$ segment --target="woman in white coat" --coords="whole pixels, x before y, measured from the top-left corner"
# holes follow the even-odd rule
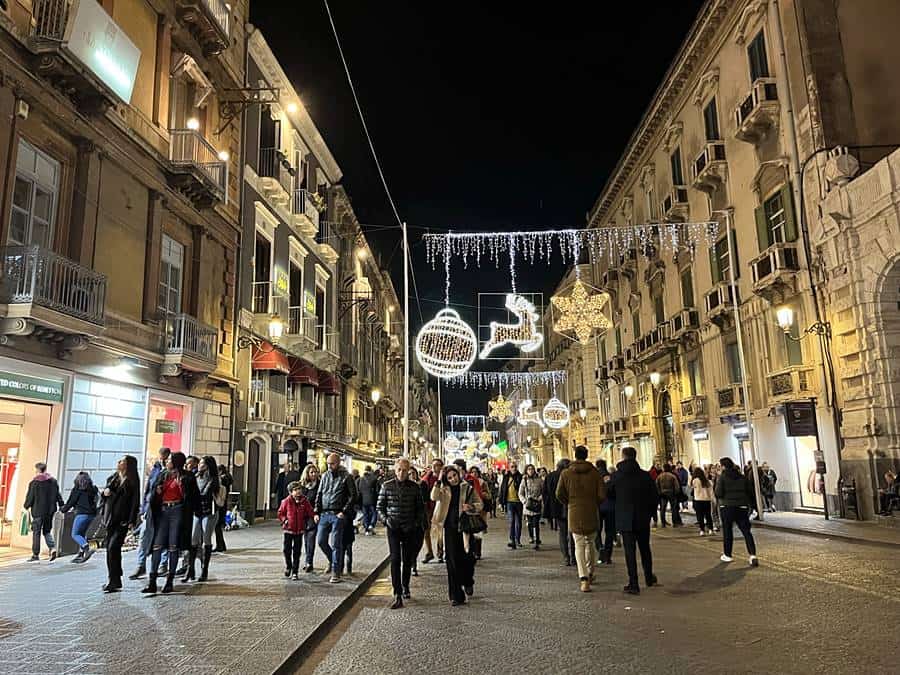
[[[468,549],[468,535],[464,536],[460,529],[460,523],[464,514],[479,514],[484,506],[473,487],[461,479],[458,467],[450,465],[442,470],[439,480],[431,490],[431,499],[436,503],[432,523],[443,526],[445,559],[447,568],[448,584],[448,594],[451,605],[456,606],[466,604],[466,595],[471,596],[474,592],[474,559]]]
[[[530,541],[534,546],[534,550],[539,550],[540,544],[540,522],[543,511],[543,493],[544,481],[537,473],[533,464],[528,464],[525,468],[525,473],[518,490],[519,501],[524,505],[524,514],[527,519]]]

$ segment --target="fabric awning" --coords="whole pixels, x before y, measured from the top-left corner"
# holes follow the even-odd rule
[[[317,392],[326,395],[336,396],[340,395],[341,391],[340,383],[338,377],[334,374],[327,371],[319,370],[318,375],[319,383],[317,387]]]
[[[291,371],[287,355],[275,348],[270,343],[263,341],[260,347],[253,346],[252,361],[252,368],[255,370],[268,370],[283,373],[288,375]]]
[[[319,370],[313,365],[298,358],[290,357],[290,372],[288,376],[288,381],[292,383],[311,386],[319,386]]]

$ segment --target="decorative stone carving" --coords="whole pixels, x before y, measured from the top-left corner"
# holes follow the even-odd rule
[[[734,37],[735,42],[739,45],[744,45],[751,30],[756,28],[760,20],[765,16],[768,4],[768,0],[751,0],[742,12],[737,24]]]
[[[704,105],[718,89],[719,75],[719,68],[712,68],[701,77],[698,84],[693,97],[693,103],[698,106]]]
[[[644,166],[641,170],[639,179],[639,183],[645,192],[649,191],[653,186],[655,178],[655,167],[652,163]]]
[[[860,166],[858,160],[853,156],[848,153],[848,149],[844,146],[838,146],[828,152],[828,159],[824,168],[824,175],[829,187],[829,191],[834,188],[843,186],[850,182],[859,172]]]
[[[620,211],[626,224],[633,224],[633,218],[634,202],[632,196],[626,196],[623,200]]]
[[[683,131],[683,123],[680,121],[674,121],[667,128],[664,135],[662,144],[664,151],[668,153],[672,151],[681,139]]]
[[[35,328],[34,323],[24,318],[5,318],[0,321],[0,334],[5,335],[15,335],[26,336],[32,334]]]

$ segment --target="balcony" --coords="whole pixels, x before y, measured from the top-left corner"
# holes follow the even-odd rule
[[[692,165],[692,187],[710,194],[725,182],[727,173],[727,166],[724,141],[708,141]]]
[[[284,341],[286,346],[295,346],[304,349],[315,349],[316,345],[316,317],[306,312],[302,306],[292,306],[288,308],[288,317],[285,329],[285,336]]]
[[[170,183],[181,191],[199,208],[209,208],[219,202],[225,201],[227,186],[227,163],[219,158],[219,154],[215,149],[201,134],[198,130],[186,129],[170,129],[170,142],[169,165]]]
[[[681,421],[684,424],[697,425],[705,425],[708,421],[707,399],[706,396],[690,396],[681,400]]]
[[[618,265],[618,269],[626,279],[633,279],[636,273],[637,267],[637,248],[631,248],[619,254]]]
[[[793,243],[776,243],[768,248],[750,262],[752,272],[753,292],[763,297],[771,303],[778,304],[797,292],[797,274],[799,270],[799,253],[797,245]]]
[[[733,313],[734,305],[731,286],[729,282],[721,281],[705,294],[705,301],[707,318],[721,329],[727,327],[733,320]]]
[[[813,366],[793,366],[783,370],[766,375],[766,387],[770,405],[795,400],[813,398],[816,392],[814,372]]]
[[[686,220],[689,215],[688,192],[687,187],[683,185],[677,185],[672,187],[668,195],[665,196],[660,205],[660,211],[666,220],[674,222],[678,222]]]
[[[291,199],[293,176],[295,171],[288,161],[285,155],[277,148],[260,148],[258,171],[261,190],[268,199],[281,206],[287,206]]]
[[[624,363],[626,368],[632,368],[635,363],[637,356],[638,352],[637,347],[637,343],[633,343],[624,349],[624,357],[623,355]]]
[[[320,221],[319,233],[316,237],[318,252],[328,265],[334,265],[337,261],[339,256],[338,252],[339,244],[338,237],[334,229],[332,224],[327,221]]]
[[[297,397],[291,394],[292,390],[289,387],[287,401],[287,426],[293,429],[304,430],[312,430],[314,426],[315,412],[315,407],[312,401]]]
[[[753,84],[748,94],[735,110],[735,119],[737,130],[735,135],[737,139],[750,143],[756,144],[766,136],[771,130],[777,126],[780,108],[778,98],[776,82],[774,78],[759,78]]]
[[[31,335],[42,341],[58,343],[63,350],[83,348],[85,344],[84,336],[97,336],[103,331],[107,282],[104,275],[82,266],[52,251],[33,245],[29,246],[10,246],[3,248],[0,263],[0,334],[7,335]]]
[[[180,371],[188,371],[196,373],[211,373],[217,368],[217,332],[215,328],[202,323],[197,319],[186,314],[177,314],[166,318],[165,349],[165,365],[176,367]]]
[[[609,378],[609,371],[607,365],[601,365],[595,369],[595,382],[596,386],[606,389],[607,385],[607,381]]]
[[[72,100],[82,113],[101,116],[107,109],[121,101],[129,103],[141,55],[140,51],[95,0],[81,0],[77,3],[67,0],[34,0],[32,7],[32,30],[28,45],[34,56],[34,69],[54,87]]]
[[[744,401],[743,392],[743,385],[739,383],[734,383],[725,387],[719,388],[716,391],[718,406],[720,415],[729,415],[743,412]]]
[[[263,314],[268,315],[272,313],[271,294],[272,283],[269,281],[255,281],[251,283],[252,291],[252,312],[255,314]]]
[[[665,322],[659,324],[655,327],[643,335],[636,343],[636,360],[641,361],[652,359],[660,353],[668,348],[669,332],[669,323]]]
[[[208,56],[219,54],[229,46],[230,38],[230,9],[224,0],[176,0],[176,10],[178,19],[185,25],[201,46],[204,54]]]
[[[318,323],[316,317],[307,317],[315,322],[314,338],[307,347],[309,351],[303,354],[303,358],[309,361],[320,370],[333,371],[337,368],[340,357],[339,333],[332,326]]]
[[[336,433],[337,429],[336,420],[330,417],[318,417],[315,422],[315,430],[321,434],[332,435]]]
[[[699,312],[693,308],[684,308],[669,319],[669,332],[668,336],[670,340],[680,340],[686,337],[686,336],[699,330]]]
[[[268,427],[272,425],[284,426],[287,421],[287,412],[286,397],[284,393],[273,391],[264,385],[258,388],[254,387],[251,393],[251,399],[248,411],[248,421],[260,423],[254,426]]]
[[[617,355],[608,359],[606,366],[608,376],[611,378],[621,374],[625,369],[625,361],[623,355]]]
[[[317,203],[313,196],[306,189],[294,189],[292,199],[292,221],[295,227],[304,235],[312,238],[317,236],[319,230],[320,216]]]

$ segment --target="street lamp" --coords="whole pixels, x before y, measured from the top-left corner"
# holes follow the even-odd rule
[[[275,350],[275,346],[280,340],[284,331],[284,323],[277,314],[273,314],[270,318],[268,325],[268,333],[269,343],[266,347],[266,341],[255,335],[243,335],[238,338],[237,345],[238,350],[246,349],[252,347],[263,353],[269,353]]]
[[[631,399],[634,394],[635,388],[634,390],[634,386],[630,384],[626,384],[623,390],[625,395],[627,399]]]
[[[579,411],[579,415],[583,421],[584,420],[585,420],[587,416],[587,409],[582,407]]]
[[[792,307],[782,306],[776,309],[776,316],[778,325],[784,332],[787,337],[795,341],[801,341],[804,336],[814,334],[819,336],[831,338],[830,324],[827,322],[816,321],[802,332],[806,335],[795,338],[791,333],[795,319],[795,313]]]
[[[198,131],[200,127],[200,123],[197,118],[191,117],[186,121],[186,125],[187,129],[194,131]]]
[[[650,373],[649,378],[651,383],[654,388],[658,387],[661,381],[661,375],[658,371],[654,371]]]
[[[377,405],[382,396],[380,389],[376,388],[371,391],[370,396],[373,403]]]
[[[287,104],[286,109],[289,114],[294,114],[298,111],[298,107],[296,103],[295,102],[291,102]]]

